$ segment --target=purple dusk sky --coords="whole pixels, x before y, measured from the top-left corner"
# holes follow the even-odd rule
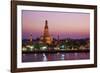
[[[58,34],[60,38],[71,38],[76,39],[80,38],[78,39],[83,38],[89,38],[90,32],[89,34],[90,30],[90,14],[86,13],[78,13],[72,12],[74,13],[68,12],[51,12],[37,11],[23,10],[22,13],[22,38],[25,39],[29,38],[29,35],[32,33],[34,39],[41,36],[42,35],[43,35],[44,28],[45,24],[45,20],[49,21],[48,22],[49,31],[50,35],[54,38],[57,38]]]

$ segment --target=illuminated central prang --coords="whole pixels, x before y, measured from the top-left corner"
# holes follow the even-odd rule
[[[49,45],[52,43],[52,38],[49,33],[48,22],[49,21],[45,20],[45,25],[43,34],[40,39],[41,41],[42,42]]]

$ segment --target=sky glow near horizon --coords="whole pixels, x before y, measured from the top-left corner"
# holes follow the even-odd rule
[[[31,33],[32,33],[33,39],[38,38],[42,35],[43,35],[44,28],[45,24],[45,20],[49,21],[48,22],[49,31],[50,35],[54,38],[57,38],[59,34],[60,39],[69,38],[75,39],[88,38],[90,37],[90,14],[88,13],[80,13],[76,12],[78,13],[74,12],[73,13],[71,12],[58,12],[48,11],[50,12],[42,11],[26,10],[22,10],[22,38],[24,39],[28,39]]]

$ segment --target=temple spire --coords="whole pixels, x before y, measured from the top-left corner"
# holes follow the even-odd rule
[[[48,21],[46,20],[45,19],[45,24],[44,28],[43,37],[41,37],[41,39],[43,42],[43,43],[47,44],[51,44],[52,42],[52,38],[49,33]]]
[[[32,45],[33,40],[32,42],[33,37],[32,39],[32,32],[29,37],[29,44]]]
[[[49,21],[45,20],[45,29],[48,29],[48,22]]]

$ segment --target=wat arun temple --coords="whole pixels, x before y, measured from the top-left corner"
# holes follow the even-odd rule
[[[51,45],[50,44],[52,43],[53,39],[50,34],[49,31],[48,25],[48,21],[46,19],[45,24],[44,31],[42,36],[40,38],[40,42],[47,44]]]

